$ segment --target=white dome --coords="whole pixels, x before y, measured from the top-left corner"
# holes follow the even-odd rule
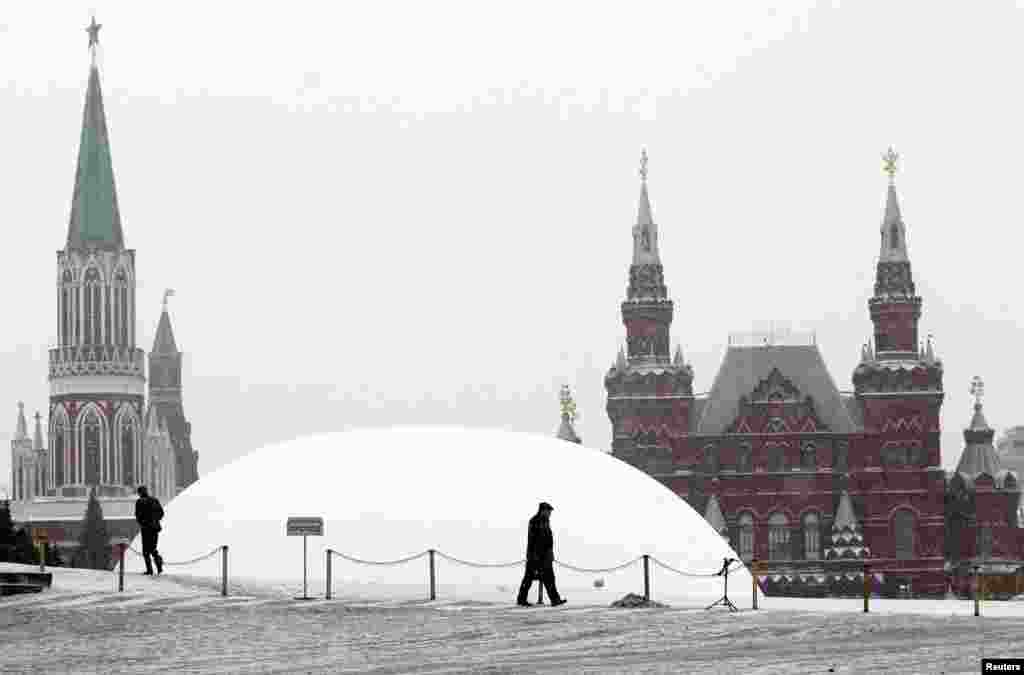
[[[168,562],[188,561],[221,545],[228,544],[230,582],[262,581],[285,585],[291,593],[302,589],[302,537],[286,537],[286,519],[295,516],[323,517],[325,536],[308,538],[310,595],[323,595],[327,547],[361,560],[384,561],[404,558],[432,549],[467,562],[510,563],[524,559],[528,521],[541,501],[551,502],[556,561],[582,568],[611,568],[646,554],[679,571],[704,575],[719,571],[724,557],[738,557],[726,542],[689,505],[656,480],[608,454],[546,436],[499,431],[450,428],[399,428],[382,430],[358,430],[303,438],[262,448],[198,480],[166,506],[158,550]],[[428,556],[395,566],[362,565],[334,556],[332,589],[336,597],[425,598],[429,595]],[[524,566],[479,569],[436,556],[437,599],[514,601]],[[607,604],[629,592],[643,593],[643,565],[640,561],[613,573],[582,573],[554,565],[559,591],[574,604]],[[676,605],[699,605],[721,597],[721,577],[683,577],[650,561],[651,597]],[[730,598],[742,608],[751,605],[751,576],[743,567],[730,575]],[[220,555],[202,562],[166,569],[166,573],[203,577],[220,577]],[[138,537],[132,547],[142,549]]]

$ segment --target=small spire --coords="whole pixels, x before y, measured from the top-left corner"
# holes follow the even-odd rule
[[[988,431],[990,428],[986,420],[982,411],[982,399],[984,396],[984,384],[982,379],[978,376],[973,376],[969,392],[975,397],[974,414],[969,428],[972,431]]]
[[[625,370],[628,365],[627,359],[623,348],[620,344],[620,347],[617,358],[616,365],[619,370]]]
[[[28,439],[27,424],[24,412],[24,403],[20,401],[17,403],[18,413],[15,436],[15,440],[19,441]]]
[[[633,233],[634,239],[633,265],[660,264],[657,237],[657,227],[653,220],[652,212],[647,188],[648,160],[646,149],[642,149],[640,175],[642,180],[637,220]]]
[[[906,245],[906,230],[901,216],[898,197],[895,188],[894,177],[897,170],[897,163],[899,156],[891,146],[887,152],[883,154],[884,170],[889,176],[889,183],[884,217],[881,229],[881,239],[880,262],[900,262],[909,260]]]
[[[43,441],[43,437],[41,423],[41,415],[37,410],[34,416],[35,421],[34,440],[34,450],[41,450],[44,448]]]
[[[167,301],[169,297],[174,295],[174,289],[168,289],[164,291],[162,311],[155,336],[151,355],[156,354],[177,354],[178,352],[170,319],[167,307]]]
[[[712,495],[709,500],[706,507],[704,516],[706,520],[718,534],[723,535],[728,532],[728,526],[716,496]]]
[[[868,361],[875,361],[872,343],[870,339],[869,339],[866,346],[867,348],[867,355]]]
[[[932,341],[934,335],[930,334],[927,337],[925,353],[925,358],[929,363],[933,363],[937,360],[934,353]]]
[[[677,344],[677,348],[674,357],[674,366],[680,367],[684,366],[684,358],[682,349],[680,344]]]
[[[841,495],[840,500],[833,523],[833,531],[840,531],[844,529],[857,530],[858,524],[849,494],[844,490]]]

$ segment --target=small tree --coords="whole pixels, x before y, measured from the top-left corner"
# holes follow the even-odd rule
[[[34,550],[33,544],[26,528],[20,528],[14,536],[14,541],[13,552],[11,558],[11,562],[26,564],[38,563],[38,555]]]
[[[112,565],[112,559],[109,534],[100,503],[92,489],[83,522],[81,535],[78,549],[75,555],[74,566],[82,568],[110,570]]]
[[[13,522],[10,512],[9,501],[5,500],[0,501],[0,561],[7,562],[12,560],[13,549],[15,541],[15,534]]]

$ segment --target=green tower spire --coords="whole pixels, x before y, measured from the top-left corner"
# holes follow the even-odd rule
[[[94,60],[91,66],[84,110],[78,159],[70,217],[67,244],[69,248],[102,248],[119,250],[123,248],[123,235],[117,200],[108,134],[103,104],[98,68]],[[99,27],[95,25],[90,33],[90,50],[94,52]]]

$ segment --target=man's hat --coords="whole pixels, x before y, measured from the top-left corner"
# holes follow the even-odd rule
[[[553,508],[549,503],[545,502],[541,502],[539,505],[539,510],[541,510],[545,509],[553,511]]]

